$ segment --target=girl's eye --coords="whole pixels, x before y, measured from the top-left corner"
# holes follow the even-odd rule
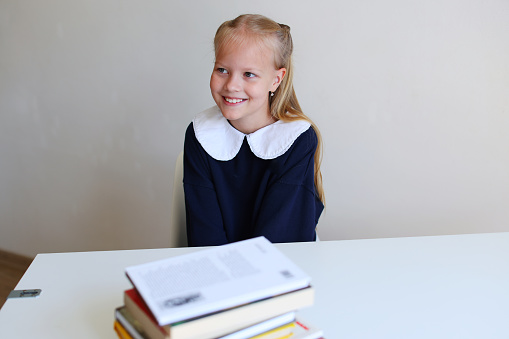
[[[216,70],[220,73],[225,74],[227,73],[227,70],[223,68],[219,68]]]
[[[253,78],[257,76],[256,75],[250,72],[245,72],[245,76],[249,78]]]

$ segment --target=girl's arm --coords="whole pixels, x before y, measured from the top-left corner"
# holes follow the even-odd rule
[[[259,213],[255,222],[255,228],[253,236],[263,235],[272,242],[282,242],[315,241],[315,229],[320,215],[324,207],[322,203],[315,194],[314,181],[314,156],[317,144],[317,139],[312,127],[298,138],[288,152],[279,159],[282,165],[279,177],[268,189],[264,197]]]
[[[215,190],[210,178],[210,168],[195,137],[192,124],[187,128],[184,147],[184,186],[186,209],[186,218],[188,246],[220,245],[228,243],[224,229],[220,210]]]

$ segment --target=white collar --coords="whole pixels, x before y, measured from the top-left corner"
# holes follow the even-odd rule
[[[251,150],[257,157],[267,160],[277,158],[286,152],[297,138],[310,127],[310,123],[306,121],[302,120],[287,122],[278,121],[247,135],[235,129],[223,116],[219,108],[214,106],[198,114],[193,120],[193,126],[196,137],[200,144],[211,157],[217,160],[226,161],[233,159],[239,151],[242,145],[244,137],[246,137]]]

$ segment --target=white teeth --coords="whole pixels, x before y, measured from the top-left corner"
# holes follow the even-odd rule
[[[240,102],[244,100],[242,99],[237,99],[225,98],[225,99],[227,102],[235,104]]]

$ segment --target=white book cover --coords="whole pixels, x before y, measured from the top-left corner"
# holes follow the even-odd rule
[[[200,316],[309,286],[311,278],[264,237],[255,238],[225,245],[213,247],[183,255],[126,268],[126,274],[143,298],[161,326]]]

